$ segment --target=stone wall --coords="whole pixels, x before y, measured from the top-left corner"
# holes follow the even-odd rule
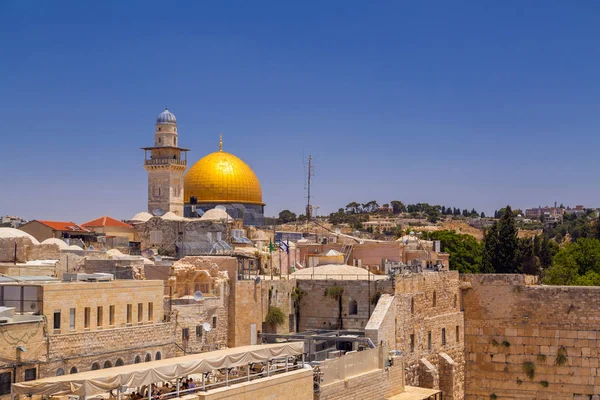
[[[256,285],[255,280],[235,281],[232,287],[232,292],[230,296],[230,302],[229,325],[230,329],[229,342],[229,347],[251,345],[251,326],[255,324],[257,333],[265,331],[262,324],[268,314],[269,298],[269,291],[271,291],[271,305],[280,308],[286,317],[283,324],[275,327],[264,327],[271,332],[278,333],[290,333],[289,315],[293,313],[291,293],[295,285],[295,280],[276,279],[272,280],[266,278]]]
[[[396,302],[398,307],[396,322],[396,349],[403,352],[406,369],[406,381],[408,385],[425,387],[442,390],[446,399],[463,399],[464,393],[464,317],[460,307],[460,281],[457,271],[427,272],[396,277]],[[440,380],[440,368],[450,371],[453,375],[444,380]],[[453,368],[446,368],[449,362],[454,362]]]
[[[336,286],[344,288],[342,296],[342,317],[343,329],[364,329],[375,307],[370,301],[378,290],[383,292],[391,291],[391,281],[345,280],[320,280],[298,279],[298,287],[306,292],[300,303],[299,331],[315,329],[336,329],[339,321],[339,306],[338,301],[325,295],[326,289]],[[351,312],[351,305],[356,302],[356,313]]]
[[[259,379],[206,392],[199,392],[198,400],[246,400],[250,399],[255,400],[279,399],[294,400],[313,400],[313,374],[311,369],[302,369],[278,375]]]
[[[319,400],[362,400],[366,399],[375,400],[383,400],[400,393],[404,392],[404,373],[402,363],[399,362],[386,370],[381,369],[377,370],[353,377],[327,385],[321,386],[321,391],[319,396],[314,397]]]
[[[57,369],[61,368],[68,373],[74,367],[80,372],[92,370],[92,364],[97,363],[102,369],[108,361],[112,367],[116,365],[119,358],[125,365],[135,363],[138,356],[138,362],[172,357],[179,355],[173,335],[174,323],[158,323],[144,325],[94,331],[52,335],[48,337],[49,359],[47,364],[40,366],[40,377],[55,376]]]
[[[115,280],[107,282],[64,282],[43,284],[43,312],[50,324],[53,324],[54,312],[61,311],[61,325],[59,330],[49,327],[49,334],[58,334],[73,331],[81,332],[143,324],[150,324],[164,320],[163,302],[164,286],[163,281],[137,280]],[[70,312],[71,308],[75,309],[75,327],[71,330],[70,321]],[[98,327],[98,307],[102,307],[102,324]],[[85,326],[85,308],[89,308],[89,326]],[[114,320],[112,326],[110,319],[110,306],[114,306]],[[127,320],[128,305],[130,305],[130,321]],[[141,314],[138,314],[138,307],[141,303]],[[152,316],[148,311],[152,304]]]
[[[383,344],[389,348],[394,348],[396,344],[396,318],[397,306],[395,296],[387,294],[383,294],[380,298],[365,328],[365,335],[372,340],[373,343],[377,345]]]
[[[228,316],[228,296],[224,295],[221,297],[208,297],[200,303],[195,301],[191,304],[173,304],[174,317],[176,323],[175,336],[178,344],[184,349],[186,353],[197,353],[227,346],[229,321]],[[203,323],[208,323],[211,328],[208,332],[203,328]],[[183,333],[183,329],[187,329],[188,335],[187,341]]]
[[[466,324],[465,329],[466,361],[466,399],[488,399],[494,393],[498,398],[529,399],[589,399],[600,394],[600,334],[597,329],[600,318],[600,287],[588,287],[536,286],[530,277],[515,275],[467,275],[460,277],[465,281],[463,297]]]

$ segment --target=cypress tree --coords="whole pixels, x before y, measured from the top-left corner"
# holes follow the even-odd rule
[[[501,273],[519,273],[522,271],[522,267],[519,263],[519,242],[517,234],[517,229],[513,213],[509,205],[507,206],[504,213],[499,221],[498,231],[499,247],[498,245],[496,272]]]
[[[489,229],[485,235],[484,240],[484,247],[482,257],[482,264],[480,270],[483,273],[492,273],[496,272],[495,265],[495,256],[498,250],[498,224],[496,221]]]

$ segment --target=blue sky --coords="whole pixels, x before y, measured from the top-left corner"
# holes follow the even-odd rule
[[[491,211],[508,203],[521,208],[558,202],[598,207],[600,92],[599,3],[591,1],[415,2],[141,2],[0,1],[0,107],[3,116],[0,214],[15,214],[28,218],[73,220],[80,222],[105,214],[124,219],[146,208],[147,184],[140,147],[152,144],[155,117],[167,105],[178,118],[181,145],[193,149],[189,156],[192,161],[218,149],[218,133],[224,133],[224,149],[247,161],[261,180],[267,215],[275,215],[285,207],[300,213],[305,205],[304,161],[310,152],[315,162],[314,200],[323,215],[352,202],[401,200],[407,203],[425,202]]]

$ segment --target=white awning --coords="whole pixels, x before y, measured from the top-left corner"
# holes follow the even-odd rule
[[[171,381],[188,375],[208,372],[218,369],[236,367],[269,360],[302,354],[304,350],[304,342],[291,342],[287,343],[258,345],[240,347],[166,359],[162,360],[97,370],[30,381],[13,384],[13,394],[44,395],[69,395],[88,396],[108,392],[121,386],[132,387],[138,387],[160,382]]]

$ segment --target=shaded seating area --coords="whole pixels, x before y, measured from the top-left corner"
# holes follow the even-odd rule
[[[247,346],[173,358],[140,364],[136,364],[69,375],[59,376],[14,384],[11,389],[13,395],[31,397],[40,395],[44,397],[73,396],[87,400],[91,398],[125,400],[163,400],[186,396],[195,393],[258,379],[299,369],[304,367],[303,357],[304,347],[303,341],[286,343]]]

